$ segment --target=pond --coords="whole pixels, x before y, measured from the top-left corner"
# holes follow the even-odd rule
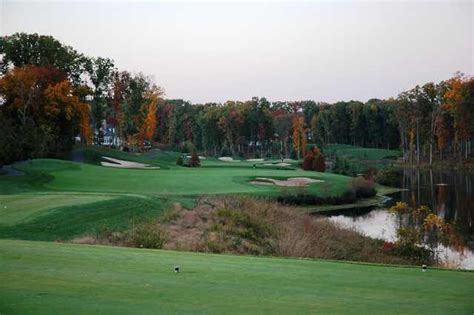
[[[462,242],[462,246],[444,246],[438,243],[432,246],[436,251],[440,260],[447,266],[474,270],[474,173],[451,171],[439,171],[408,169],[404,169],[400,174],[401,187],[407,190],[388,196],[391,198],[381,207],[370,209],[359,209],[329,214],[330,220],[340,225],[357,230],[368,236],[394,242],[397,236],[397,230],[400,224],[408,225],[415,224],[387,210],[397,201],[402,201],[413,207],[424,205],[429,207],[446,222],[453,225]]]

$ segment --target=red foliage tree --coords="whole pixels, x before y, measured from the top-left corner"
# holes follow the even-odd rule
[[[199,156],[195,153],[194,152],[191,156],[189,163],[189,166],[192,167],[199,167],[200,165],[200,161]]]
[[[310,152],[306,155],[303,161],[302,168],[305,170],[311,171],[324,172],[326,167],[325,164],[325,159],[323,155],[320,150],[316,147],[313,147]]]

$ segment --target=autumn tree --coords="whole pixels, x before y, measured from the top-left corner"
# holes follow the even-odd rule
[[[61,71],[67,75],[74,86],[80,83],[85,63],[88,59],[69,46],[63,44],[51,36],[40,35],[36,34],[16,33],[12,35],[0,37],[0,73],[4,74],[10,69],[14,67],[20,67],[28,65],[47,67],[51,66]]]
[[[90,109],[88,105],[81,102],[77,96],[73,94],[74,91],[69,81],[65,80],[54,85],[50,85],[45,91],[45,105],[44,109],[47,120],[57,129],[56,133],[59,137],[58,141],[63,141],[70,142],[71,140],[64,136],[68,135],[71,139],[78,131],[80,133],[84,143],[90,144],[92,139],[92,132],[89,119]]]
[[[0,108],[1,115],[5,125],[1,127],[15,130],[14,134],[16,147],[8,155],[3,157],[4,161],[45,156],[54,156],[69,150],[74,142],[74,136],[81,132],[84,139],[90,139],[90,132],[88,128],[89,109],[85,103],[81,103],[65,73],[51,66],[44,67],[34,66],[15,67],[7,72],[0,80],[0,92],[3,104]],[[11,135],[10,130],[5,130],[5,133]]]
[[[300,158],[300,156],[305,156],[306,150],[306,146],[307,142],[306,133],[307,129],[305,128],[304,119],[302,116],[296,116],[293,118],[292,127],[293,131],[292,132],[292,137],[293,147],[297,155],[298,161]]]
[[[145,116],[139,132],[139,144],[142,148],[145,140],[152,141],[157,125],[157,105],[160,98],[162,94],[163,94],[161,90],[154,86],[149,92],[148,90],[146,97],[149,101],[149,103],[144,105],[142,108],[143,115]]]

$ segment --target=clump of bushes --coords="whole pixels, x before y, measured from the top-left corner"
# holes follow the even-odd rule
[[[332,168],[333,173],[339,174],[352,177],[357,175],[357,171],[355,166],[347,159],[336,156],[335,161]]]
[[[191,156],[191,158],[189,160],[189,167],[199,167],[200,165],[200,161],[199,156],[195,153],[194,152]]]
[[[376,191],[374,182],[371,180],[360,176],[355,178],[351,181],[351,189],[355,194],[356,198],[368,198],[372,197],[376,195]]]
[[[397,170],[394,168],[386,168],[381,171],[375,176],[375,181],[380,184],[388,186],[397,187],[401,186],[400,185],[400,180],[401,172]]]
[[[355,202],[357,198],[355,192],[351,189],[349,189],[340,196],[336,197],[321,197],[307,191],[301,187],[297,187],[299,188],[282,189],[280,194],[276,198],[278,202],[285,204],[302,205],[337,205],[351,203]]]
[[[110,245],[132,247],[142,248],[161,249],[168,239],[168,231],[160,223],[157,219],[149,219],[151,220],[135,223],[130,229],[123,231],[115,231],[106,226],[102,227],[92,235],[86,235],[73,240],[74,243],[87,244],[95,244]]]
[[[298,208],[287,206],[274,202],[246,197],[224,197],[218,198],[207,197],[199,199],[194,209],[187,209],[176,205],[161,218],[135,224],[129,230],[122,232],[114,232],[105,228],[99,236],[86,236],[73,241],[88,244],[103,244],[151,248],[161,248],[179,250],[222,253],[321,258],[397,264],[412,264],[421,261],[428,264],[433,263],[432,256],[426,256],[422,249],[410,248],[370,238],[352,230],[343,228],[331,222],[325,217],[306,214]],[[421,250],[414,253],[409,250]]]
[[[161,249],[166,241],[168,236],[168,234],[165,229],[163,229],[159,222],[155,220],[155,221],[139,223],[132,227],[127,233],[127,245],[133,247],[146,248]]]
[[[324,156],[321,152],[317,147],[313,147],[307,154],[304,158],[302,165],[303,170],[311,171],[324,172],[326,168],[325,164],[325,160]]]
[[[220,155],[222,157],[228,157],[232,156],[232,153],[229,147],[228,146],[224,146],[221,148]]]
[[[442,260],[437,250],[438,244],[442,244],[446,247],[464,248],[465,242],[462,236],[451,223],[446,222],[431,209],[427,206],[411,207],[405,202],[398,202],[390,208],[390,212],[398,216],[400,224],[397,229],[397,239],[394,250],[397,255],[404,256],[411,259],[422,262],[429,261],[438,261]],[[408,220],[414,223],[412,226],[407,226],[401,223]]]
[[[184,164],[184,160],[182,156],[179,156],[176,161],[176,164],[179,166],[183,166]]]
[[[270,239],[274,231],[270,225],[261,217],[252,215],[245,211],[238,211],[227,209],[220,209],[216,211],[217,220],[218,221],[211,226],[211,230],[217,232],[217,238],[221,243],[227,243],[226,247],[238,252],[249,253],[255,255],[270,254],[272,251]],[[216,246],[212,246],[209,248],[213,251],[219,251]]]
[[[367,237],[355,231],[342,228],[332,223],[325,217],[308,215],[302,212],[298,208],[282,205],[274,202],[244,197],[235,197],[213,198],[207,197],[199,200],[195,208],[190,210],[182,209],[177,210],[178,214],[169,224],[170,238],[163,248],[207,252],[279,256],[292,257],[309,257],[385,263],[403,264],[412,263],[408,258],[399,256],[393,251],[388,248],[384,250],[384,242]]]
[[[184,155],[178,157],[176,161],[176,164],[180,166],[193,167],[199,167],[200,165],[200,160],[199,156],[195,153],[193,153],[189,158],[186,154],[182,154]]]

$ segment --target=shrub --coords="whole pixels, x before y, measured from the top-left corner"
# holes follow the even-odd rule
[[[132,229],[128,231],[128,240],[127,242],[129,246],[143,248],[149,248],[158,249],[162,248],[164,244],[167,239],[167,233],[156,220],[150,222],[146,222],[135,225]]]
[[[352,203],[356,201],[356,196],[355,192],[351,189],[349,189],[340,196],[336,197],[320,197],[314,194],[307,192],[304,187],[292,188],[286,188],[282,189],[280,195],[275,199],[279,202],[284,204],[305,205],[320,205],[324,204],[337,205],[343,204]]]
[[[231,151],[227,146],[223,146],[221,150],[220,155],[222,157],[228,157],[232,156],[232,152]]]
[[[323,155],[320,150],[316,147],[313,147],[308,153],[305,157],[301,166],[304,170],[311,171],[313,171],[324,172],[326,167],[325,166],[325,159]]]
[[[378,173],[375,177],[375,181],[380,184],[388,186],[397,187],[401,186],[400,185],[400,180],[401,172],[393,168],[385,168],[385,169]]]
[[[297,208],[286,206],[273,202],[240,197],[211,198],[207,197],[199,200],[195,208],[187,211],[181,211],[178,219],[173,221],[169,227],[171,241],[166,244],[166,249],[174,249],[221,253],[285,256],[296,257],[313,257],[386,263],[414,263],[410,257],[399,254],[393,244],[386,244],[382,241],[369,238],[355,231],[342,228],[332,223],[326,218],[303,213]],[[185,219],[190,212],[194,213],[192,222]],[[429,259],[423,263],[430,263]]]
[[[302,166],[303,170],[307,170],[308,171],[313,169],[314,155],[312,153],[308,153],[305,157],[303,161]]]
[[[364,175],[363,175],[365,179],[370,180],[374,180],[374,179],[378,172],[376,168],[372,167],[369,167],[363,171]]]
[[[184,165],[184,161],[182,157],[183,156],[179,156],[176,161],[176,164],[180,166],[183,166]]]
[[[194,152],[191,156],[190,160],[189,161],[189,166],[192,167],[199,167],[200,165],[200,161],[199,156],[195,153]]]
[[[358,177],[354,179],[353,179],[351,183],[351,188],[354,192],[357,198],[367,198],[372,197],[376,195],[375,185],[373,181],[365,179],[364,177]]]
[[[325,172],[326,167],[325,163],[325,159],[322,153],[318,153],[320,154],[317,154],[313,162],[313,166],[312,167],[314,171],[321,172]]]
[[[333,173],[349,176],[355,176],[357,173],[354,165],[347,159],[336,156],[334,164],[332,169]]]

